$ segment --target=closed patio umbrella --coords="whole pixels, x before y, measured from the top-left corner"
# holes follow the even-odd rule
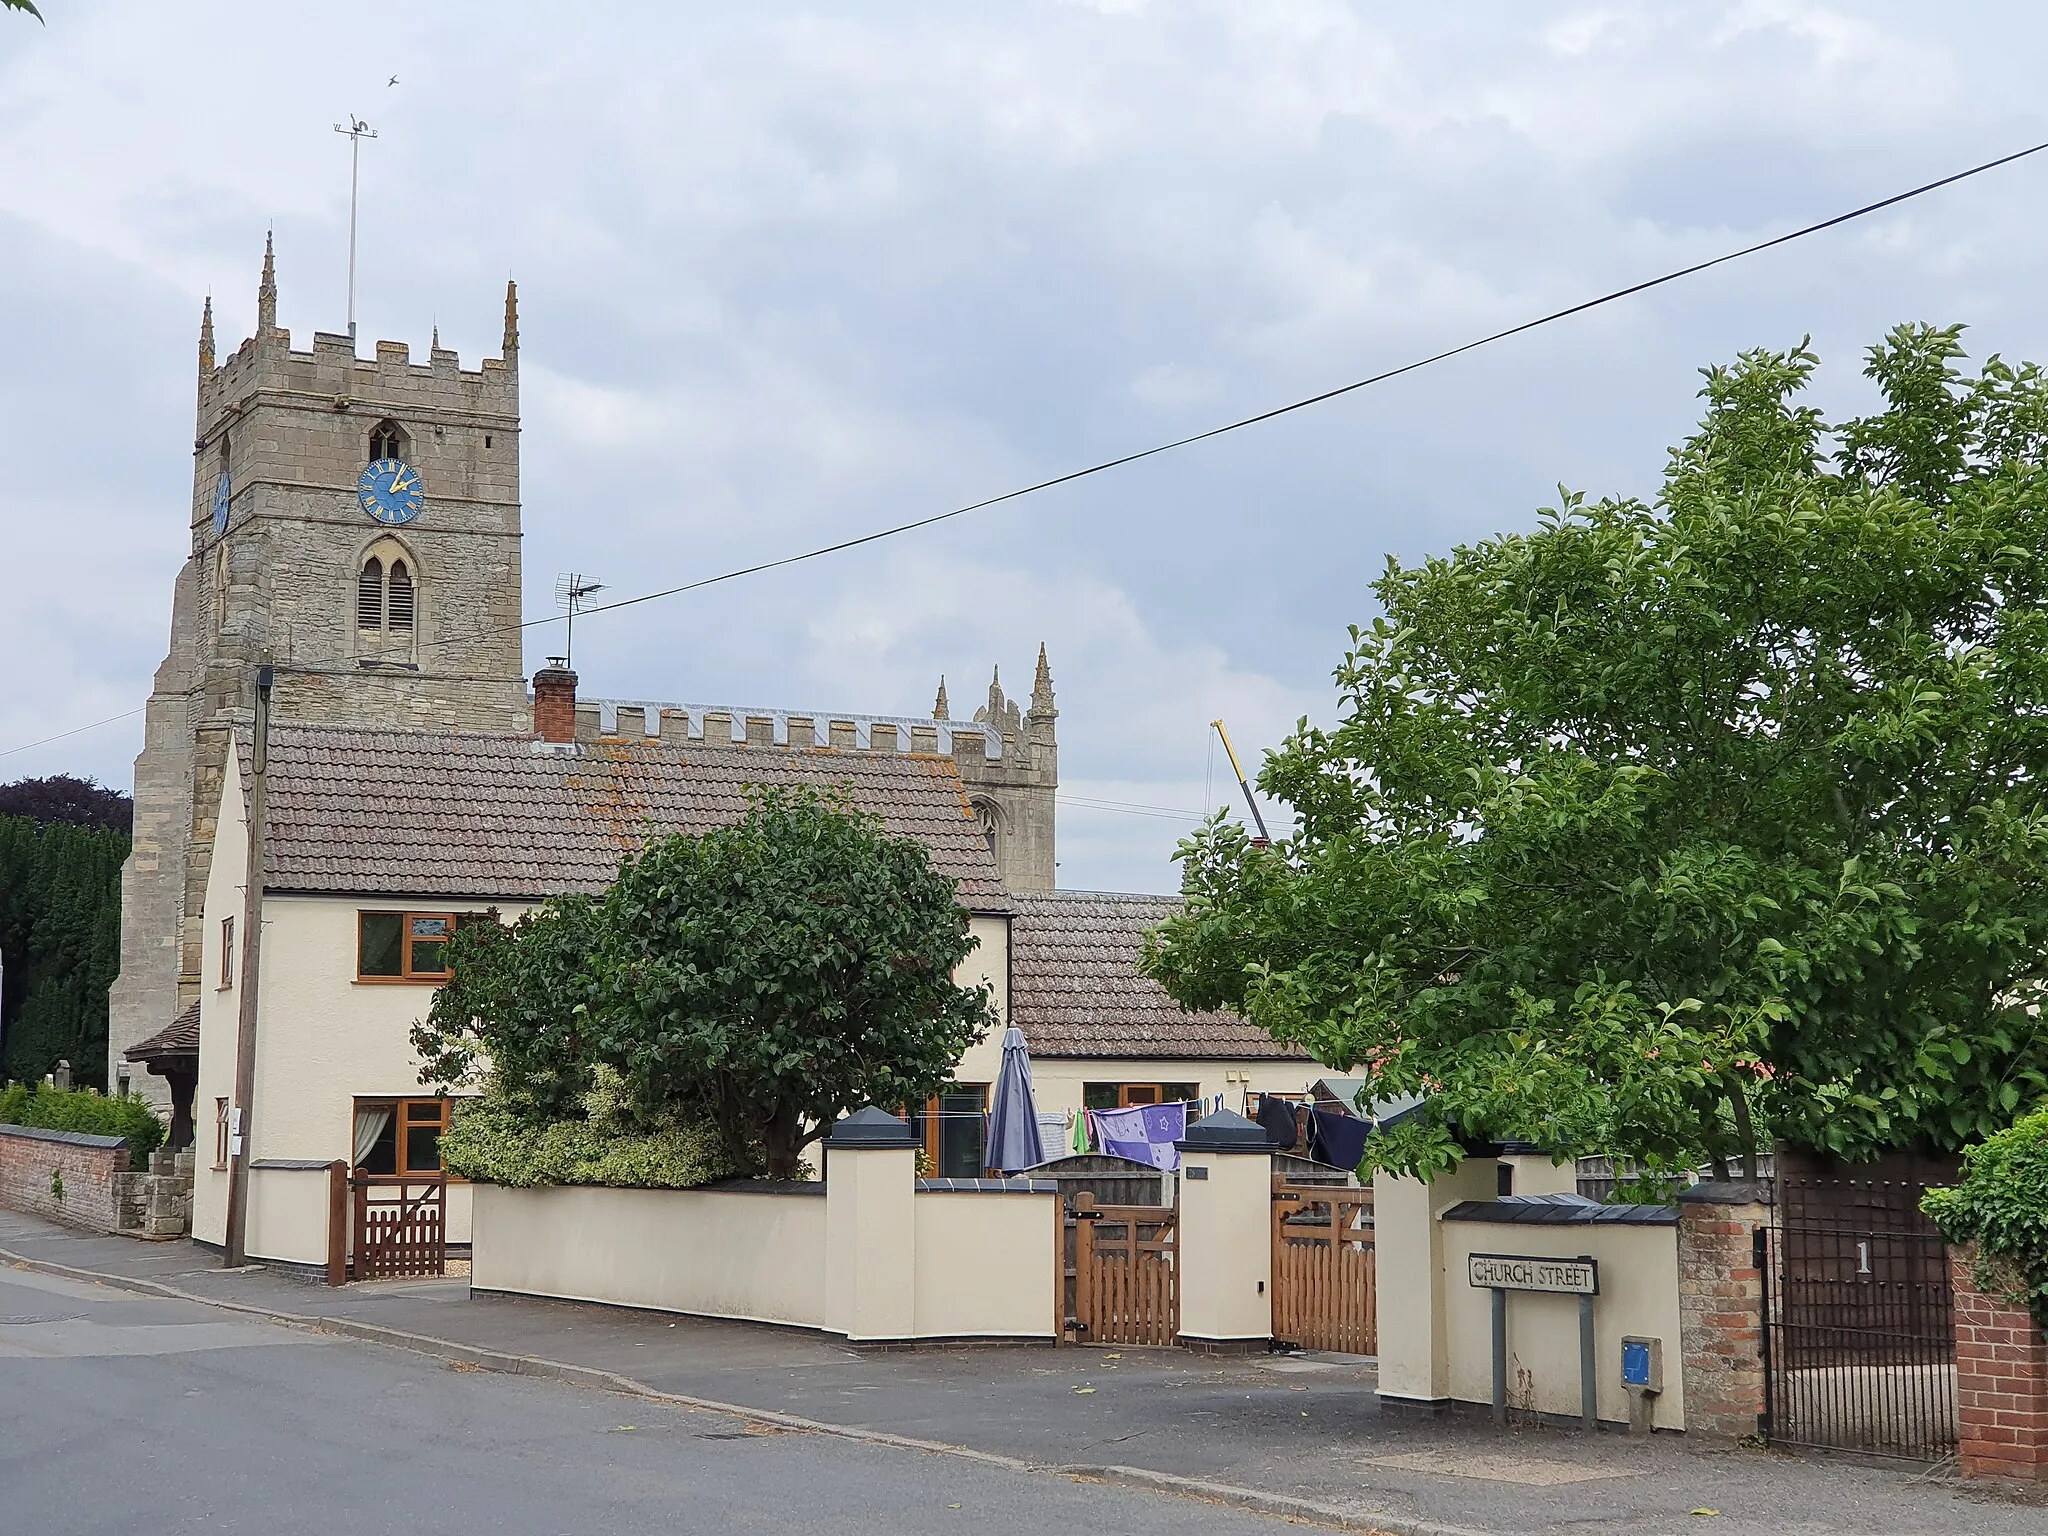
[[[1000,1070],[993,1089],[986,1157],[989,1168],[1011,1173],[1034,1167],[1046,1161],[1034,1102],[1029,1055],[1022,1031],[1012,1026],[1004,1036]]]

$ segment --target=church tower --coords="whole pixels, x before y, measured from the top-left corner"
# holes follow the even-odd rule
[[[217,361],[210,299],[201,320],[189,555],[175,583],[169,651],[147,704],[144,748],[136,760],[134,848],[124,873],[122,968],[111,994],[110,1077],[127,1071],[122,1051],[163,1029],[199,995],[200,915],[231,728],[252,718],[256,667],[273,667],[272,715],[278,719],[528,734],[532,721],[522,674],[517,295],[508,282],[502,354],[469,371],[435,340],[421,364],[405,344],[378,340],[373,359],[358,359],[352,336],[315,332],[310,351],[296,351],[278,321],[274,254],[266,240],[254,336]]]

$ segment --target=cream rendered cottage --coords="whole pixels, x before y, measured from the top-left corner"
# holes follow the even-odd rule
[[[1170,899],[1062,893],[1015,896],[1002,884],[993,850],[950,755],[877,749],[731,741],[714,716],[704,740],[576,740],[277,722],[269,736],[253,1091],[244,1124],[251,1166],[246,1247],[251,1258],[321,1269],[329,1257],[329,1166],[338,1160],[373,1174],[434,1174],[450,1104],[422,1087],[410,1033],[445,975],[445,942],[455,926],[494,910],[507,922],[553,893],[603,891],[622,857],[652,834],[704,830],[739,818],[749,784],[838,785],[896,834],[917,838],[956,888],[977,942],[958,979],[990,987],[998,1018],[1042,1039],[1035,1056],[1040,1107],[1050,1111],[1228,1092],[1239,1089],[1300,1092],[1315,1069],[1227,1015],[1185,1016],[1134,970],[1139,934],[1173,908]],[[250,747],[246,735],[228,759],[204,908],[193,1236],[225,1245],[242,975]],[[1000,1060],[1000,1030],[961,1060],[958,1089],[916,1110],[936,1174],[981,1172],[981,1109]],[[447,1192],[447,1241],[469,1242],[469,1190],[453,1180]]]

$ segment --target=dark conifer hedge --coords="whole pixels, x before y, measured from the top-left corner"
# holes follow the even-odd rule
[[[108,1063],[108,991],[119,969],[121,872],[131,842],[126,829],[0,814],[0,1035],[0,1078],[37,1081],[61,1059],[71,1062],[74,1081],[82,1085],[105,1083]]]

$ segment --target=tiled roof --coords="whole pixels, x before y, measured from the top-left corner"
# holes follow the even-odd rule
[[[1136,971],[1142,933],[1180,910],[1178,898],[1118,893],[1061,892],[1012,896],[1011,1021],[1024,1032],[1033,1056],[1219,1059],[1310,1059],[1228,1012],[1184,1013],[1159,985]]]
[[[844,786],[855,806],[879,815],[891,833],[923,841],[938,872],[956,880],[961,901],[974,910],[1008,910],[1008,899],[950,757],[924,754],[888,754],[780,747],[586,743],[569,752],[547,750],[526,737],[357,728],[275,722],[269,744],[267,889],[279,891],[520,899],[605,889],[622,857],[654,833],[699,832],[741,819],[748,785]]]
[[[140,1061],[164,1056],[199,1052],[201,1003],[194,1001],[166,1028],[123,1053],[126,1059]]]

